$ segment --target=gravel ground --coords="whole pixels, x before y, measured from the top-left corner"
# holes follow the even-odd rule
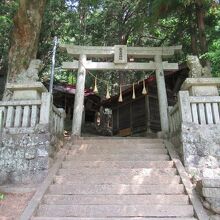
[[[5,194],[5,195],[4,199],[0,201],[0,220],[18,220],[22,212],[27,205],[29,200],[31,199],[34,193],[35,192],[30,192],[26,193],[11,193]]]

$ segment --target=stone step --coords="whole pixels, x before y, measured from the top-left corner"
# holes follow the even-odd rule
[[[58,171],[58,175],[78,175],[76,174],[85,175],[118,175],[139,175],[145,177],[145,176],[160,175],[175,175],[178,173],[177,172],[176,168],[159,168],[161,169],[149,168],[130,169],[122,168],[98,168],[96,169],[90,168],[76,169],[72,168],[70,169],[61,169]]]
[[[0,220],[15,220],[13,219],[15,218],[11,217],[0,216]]]
[[[68,175],[59,175],[55,176],[54,181],[54,183],[59,184],[68,184],[66,185],[73,184],[83,184],[87,182],[91,184],[113,184],[111,183],[118,184],[124,184],[135,185],[139,184],[150,185],[171,184],[179,184],[180,182],[180,177],[176,175],[157,175],[153,174],[149,176],[139,175],[125,175],[127,174],[121,175],[72,175],[66,174]]]
[[[95,161],[99,160],[112,161],[131,161],[129,160],[138,161],[144,161],[144,160],[148,161],[169,160],[170,158],[169,156],[164,154],[150,155],[133,154],[123,155],[111,155],[113,154],[105,155],[72,155],[70,154],[66,156],[66,160],[83,161]]]
[[[81,150],[88,150],[92,149],[103,150],[136,150],[136,151],[154,149],[165,149],[165,148],[164,144],[159,143],[149,144],[144,144],[126,143],[122,144],[106,143],[97,143],[93,144],[84,144],[74,145],[70,146],[70,151],[71,149],[75,149],[77,148]]]
[[[140,194],[144,195],[155,194],[168,194],[172,195],[177,194],[184,194],[184,187],[182,184],[158,185],[137,185],[115,184],[100,184],[92,185],[88,184],[80,184],[82,185],[74,184],[70,185],[64,184],[55,184],[50,186],[48,192],[49,194],[60,195],[73,195],[77,194],[86,195],[109,195],[113,194],[118,195],[136,195]]]
[[[193,207],[190,205],[177,205],[179,206],[173,205],[132,205],[128,206],[122,205],[80,205],[40,205],[39,209],[37,212],[37,216],[60,217],[132,217],[130,216],[137,217],[193,217],[194,212],[193,211]]]
[[[79,152],[80,153],[86,153],[91,155],[96,154],[128,154],[132,153],[137,154],[166,154],[168,153],[167,149],[163,148],[147,149],[142,149],[137,151],[135,148],[123,148],[119,149],[115,148],[99,148],[101,149],[96,148],[92,148],[82,149],[80,147]]]
[[[127,161],[108,161],[99,160],[95,161],[64,161],[62,164],[62,168],[80,168],[78,169],[85,168],[129,168],[170,168],[174,166],[174,165],[173,161],[131,161],[133,160]]]
[[[145,144],[152,143],[161,143],[161,144],[165,141],[162,139],[157,139],[139,138],[128,138],[130,137],[124,138],[114,138],[110,137],[112,138],[85,138],[80,140],[76,140],[75,143],[76,144],[88,144],[93,143],[95,144],[100,143],[109,144],[107,143],[113,144],[117,143],[121,144],[126,143],[133,143],[137,144],[141,143]]]
[[[196,218],[186,217],[166,218],[153,218],[146,217],[137,218],[133,217],[119,218],[121,217],[115,218],[116,217],[108,218],[90,218],[68,217],[34,217],[30,220],[196,220]]]
[[[83,204],[90,205],[98,205],[96,204],[105,205],[133,205],[131,204],[141,205],[146,204],[144,205],[157,204],[164,204],[168,205],[170,204],[181,205],[185,204],[185,205],[189,204],[189,200],[187,195],[133,195],[95,195],[97,196],[89,195],[46,195],[43,199],[43,204],[54,205],[85,205]]]

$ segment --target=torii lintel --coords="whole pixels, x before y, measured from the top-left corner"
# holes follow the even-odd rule
[[[85,54],[89,58],[96,58],[101,57],[99,58],[109,57],[113,57],[121,47],[124,51],[126,47],[126,49],[127,55],[136,58],[154,58],[154,56],[159,55],[163,57],[163,58],[167,58],[173,56],[175,52],[177,52],[181,51],[182,47],[181,45],[177,46],[159,47],[128,47],[125,45],[117,45],[110,47],[111,46],[106,47],[102,46],[81,46],[65,44],[60,45],[61,48],[67,51],[67,53],[76,57],[79,57],[80,54]]]

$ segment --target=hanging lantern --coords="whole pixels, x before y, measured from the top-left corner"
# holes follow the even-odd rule
[[[147,95],[148,91],[146,88],[145,84],[145,80],[143,80],[143,88],[142,93],[143,95]]]
[[[133,92],[132,99],[135,99],[136,98],[135,91],[135,84],[133,82]]]
[[[123,102],[122,93],[122,88],[120,84],[120,93],[119,97],[118,102]]]
[[[98,93],[97,82],[97,78],[95,78],[95,83],[93,92],[96,93]]]
[[[106,99],[110,99],[109,86],[107,85],[106,98]]]

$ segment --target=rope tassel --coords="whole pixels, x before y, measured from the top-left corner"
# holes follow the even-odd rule
[[[136,98],[135,91],[135,84],[133,82],[133,92],[132,99],[135,99]]]
[[[97,78],[95,78],[95,83],[93,92],[96,93],[98,93],[97,82]]]
[[[122,88],[120,84],[120,93],[119,97],[118,102],[123,102],[122,93]]]
[[[109,86],[107,85],[106,98],[106,99],[110,99]]]
[[[147,95],[148,91],[148,89],[146,89],[145,82],[145,80],[143,80],[143,88],[142,93],[143,95]]]

